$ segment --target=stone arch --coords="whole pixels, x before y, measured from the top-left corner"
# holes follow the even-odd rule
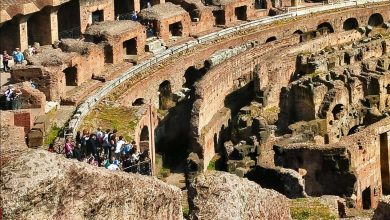
[[[375,27],[381,26],[384,22],[383,16],[379,13],[375,13],[371,15],[368,20],[368,25]]]
[[[148,126],[144,125],[142,129],[140,135],[140,142],[139,146],[140,148],[140,152],[145,152],[143,151],[149,150],[149,130]]]
[[[324,22],[320,24],[317,27],[317,31],[319,31],[323,33],[334,33],[334,29],[332,25],[330,25],[332,24],[328,22]]]
[[[158,93],[159,91],[159,109],[166,110],[172,107],[172,93],[171,84],[169,80],[164,80],[159,86]]]
[[[341,117],[340,113],[342,113],[344,111],[345,107],[343,104],[337,104],[332,110],[333,119],[335,120],[339,120]]]
[[[359,27],[359,23],[358,23],[357,19],[352,17],[353,18],[350,18],[346,19],[343,23],[343,30],[345,30],[346,31],[355,29]]]
[[[299,42],[302,42],[302,35],[304,32],[299,29],[295,31],[294,30],[293,35],[295,35],[299,36]]]
[[[266,38],[268,39],[264,42],[268,43],[274,41],[278,40],[277,39],[276,36],[271,36],[273,37]]]
[[[132,104],[132,106],[140,106],[145,104],[145,102],[144,98],[137,98]]]

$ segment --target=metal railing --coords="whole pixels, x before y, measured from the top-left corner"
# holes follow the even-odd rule
[[[139,162],[136,164],[123,168],[122,170],[126,172],[137,173],[144,175],[150,175],[152,174],[151,169],[151,160],[144,160],[146,161]]]

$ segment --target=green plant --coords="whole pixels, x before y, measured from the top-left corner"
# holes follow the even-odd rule
[[[46,136],[45,139],[44,143],[45,145],[49,145],[54,142],[54,141],[60,132],[61,130],[61,128],[60,128],[55,125],[53,126],[52,126],[50,130]]]
[[[208,165],[207,170],[215,170],[216,168],[216,161],[212,160],[211,160]]]

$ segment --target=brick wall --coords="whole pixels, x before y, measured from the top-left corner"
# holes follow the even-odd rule
[[[30,112],[27,110],[22,110],[20,111],[15,111],[14,114],[14,124],[15,126],[24,127],[24,132],[27,133],[29,132],[31,128],[33,123],[33,119],[31,116]]]

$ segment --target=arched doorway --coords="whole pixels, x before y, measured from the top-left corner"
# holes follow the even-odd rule
[[[149,150],[149,128],[146,126],[144,126],[141,131],[140,138],[140,142],[139,147],[140,145],[140,151],[141,153],[145,151]]]
[[[132,106],[140,106],[145,104],[145,102],[143,98],[139,98],[135,100],[132,104]]]
[[[342,115],[342,111],[343,112],[345,108],[343,104],[338,104],[333,108],[332,112],[334,120],[338,120],[341,119]]]
[[[299,36],[299,41],[302,42],[302,37],[303,31],[299,30],[297,30],[292,34],[298,36]]]
[[[381,26],[384,22],[383,16],[381,14],[377,13],[370,15],[368,22],[368,25],[375,27]]]
[[[75,67],[69,67],[63,70],[63,71],[65,75],[65,78],[66,86],[77,86],[77,68]]]
[[[159,91],[158,89],[159,95],[159,109],[166,110],[173,106],[173,102],[171,96],[172,98],[171,84],[168,80],[164,80],[159,86]]]
[[[343,26],[343,30],[348,31],[348,30],[352,30],[358,28],[359,24],[358,26],[358,22],[356,18],[348,18],[348,19],[344,21]]]
[[[334,31],[333,27],[332,26],[329,22],[323,22],[325,23],[320,23],[322,24],[318,25],[317,30],[318,31],[322,33],[323,34],[329,33],[333,33]]]

